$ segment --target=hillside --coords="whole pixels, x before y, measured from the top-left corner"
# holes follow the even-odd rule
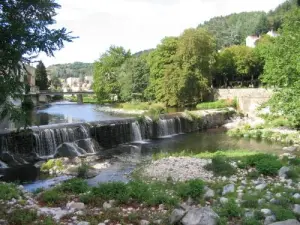
[[[248,12],[236,13],[225,16],[215,17],[203,23],[198,26],[200,28],[205,28],[215,36],[217,43],[217,48],[220,49],[223,47],[234,45],[238,45],[244,43],[245,39],[248,35],[259,35],[267,32],[272,29],[277,30],[280,28],[283,19],[286,13],[293,7],[297,5],[297,0],[289,0],[278,6],[275,10],[268,13],[262,12]]]
[[[88,63],[76,62],[74,63],[64,64],[60,64],[52,65],[47,68],[48,73],[51,77],[56,76],[64,79],[70,77],[78,77],[93,76],[93,65],[92,63]]]

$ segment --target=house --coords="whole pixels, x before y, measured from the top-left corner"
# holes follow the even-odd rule
[[[278,37],[279,35],[279,34],[272,30],[270,31],[266,34],[272,37]]]
[[[32,93],[36,93],[40,90],[39,89],[36,85],[36,68],[26,64],[23,66],[26,68],[22,68],[21,73],[22,74],[21,81],[24,81],[24,77],[26,76],[28,85],[30,86],[30,92]]]
[[[255,48],[257,40],[261,39],[260,38],[260,37],[255,35],[251,35],[252,36],[248,36],[246,39],[246,46],[253,48]]]

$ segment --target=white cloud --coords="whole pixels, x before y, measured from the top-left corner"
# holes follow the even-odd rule
[[[95,61],[111,44],[120,45],[134,52],[155,47],[163,37],[178,35],[186,28],[195,27],[202,22],[218,15],[225,15],[236,12],[259,10],[269,11],[279,5],[283,0],[191,0],[83,0],[57,0],[62,7],[58,12],[57,21],[57,27],[63,26],[72,31],[75,36],[80,36],[72,43],[67,43],[65,48],[55,54],[55,58],[49,58],[43,55],[40,57],[46,65],[72,62],[76,61],[91,62]]]

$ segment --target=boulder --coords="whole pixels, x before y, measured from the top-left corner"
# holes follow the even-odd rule
[[[149,221],[145,220],[141,220],[140,223],[140,225],[149,225],[151,223]]]
[[[293,210],[294,213],[300,215],[300,205],[299,204],[295,204]]]
[[[235,185],[233,184],[229,184],[225,186],[224,185],[222,195],[225,195],[229,193],[233,193],[235,190]]]
[[[228,203],[228,198],[222,197],[220,199],[220,203],[224,205],[224,204]]]
[[[289,220],[277,222],[270,224],[271,225],[300,225],[300,224],[297,220],[293,219],[289,219]]]
[[[217,225],[219,217],[211,208],[207,207],[201,207],[203,208],[198,208],[188,211],[181,221],[182,224],[185,225]]]
[[[205,195],[204,193],[204,198],[207,199],[213,198],[215,195],[215,194],[214,190],[207,188]]]
[[[273,215],[272,215],[265,217],[264,224],[264,225],[268,225],[275,222],[276,221],[276,217]]]
[[[265,214],[264,215],[264,216],[268,216],[272,214],[272,211],[269,209],[261,209],[261,213]]]
[[[280,169],[278,172],[278,176],[284,178],[286,177],[286,173],[291,170],[289,169],[291,168],[284,166],[281,168]]]
[[[257,190],[262,190],[266,188],[267,184],[265,183],[263,183],[258,185],[254,188]]]
[[[281,150],[286,151],[292,152],[297,151],[297,148],[299,147],[295,146],[288,146],[290,147],[285,147]]]
[[[170,220],[170,224],[175,224],[179,222],[184,216],[186,213],[186,211],[182,209],[174,209],[171,214],[170,217],[169,222]]]
[[[78,147],[76,144],[72,143],[64,143],[57,147],[55,157],[74,157],[86,154],[86,151],[83,149]]]
[[[109,202],[104,202],[103,205],[103,209],[106,210],[112,208],[112,204],[108,203]]]
[[[295,193],[293,196],[293,198],[298,199],[300,199],[300,194],[299,193]]]
[[[81,202],[69,202],[69,204],[68,202],[66,206],[68,209],[72,209],[73,208],[74,209],[81,210],[85,208],[85,204]]]

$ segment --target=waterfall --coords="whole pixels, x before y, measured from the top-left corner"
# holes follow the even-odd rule
[[[175,119],[173,118],[169,119],[159,119],[158,124],[158,133],[159,137],[163,137],[172,135],[176,134],[175,123]]]
[[[134,121],[136,122],[131,123],[131,132],[132,140],[136,142],[138,141],[142,141],[141,131],[140,124],[139,125],[138,121]]]

